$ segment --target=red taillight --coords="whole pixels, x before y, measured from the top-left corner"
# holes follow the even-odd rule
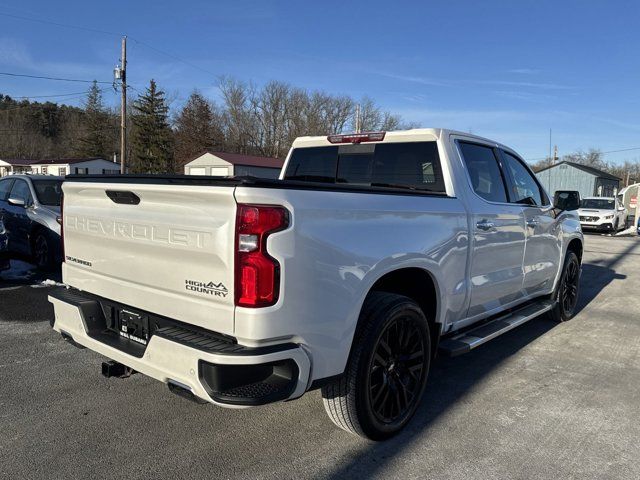
[[[384,140],[385,132],[365,132],[367,133],[347,134],[341,134],[329,135],[327,138],[328,141],[333,144],[346,143],[356,143],[354,144],[365,142],[381,141]]]
[[[266,246],[268,235],[287,227],[289,223],[288,211],[283,207],[278,206],[239,204],[236,221],[235,295],[236,305],[251,308],[270,306],[277,302],[279,291],[279,286],[280,264],[268,254]]]

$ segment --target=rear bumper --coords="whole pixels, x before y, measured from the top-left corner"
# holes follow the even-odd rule
[[[231,341],[220,341],[218,337],[202,334],[176,326],[162,328],[150,337],[148,344],[134,351],[124,351],[117,338],[111,341],[101,333],[96,334],[95,323],[102,309],[96,297],[74,290],[63,290],[50,294],[49,301],[54,305],[55,315],[53,329],[81,345],[162,382],[188,390],[196,397],[205,401],[227,407],[246,407],[297,398],[307,390],[311,367],[309,356],[301,346],[290,343],[260,347],[245,347]]]

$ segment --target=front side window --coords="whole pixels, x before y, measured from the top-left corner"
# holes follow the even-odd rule
[[[540,188],[536,180],[526,167],[514,156],[507,152],[502,151],[505,162],[505,166],[508,170],[511,177],[509,183],[510,188],[509,195],[511,202],[516,203],[541,206],[543,202]]]
[[[471,181],[472,187],[479,196],[489,201],[507,203],[507,198],[503,180],[498,161],[492,147],[464,142],[459,142],[459,146]]]
[[[25,205],[29,205],[32,204],[32,199],[30,190],[28,185],[26,181],[20,180],[16,180],[9,196],[11,198],[19,199],[24,201]]]
[[[3,180],[0,180],[0,200],[6,200],[9,194],[9,192],[13,183],[13,179],[7,179]]]
[[[426,142],[406,142],[346,145],[321,147],[299,148],[293,150],[284,179],[368,186],[407,188],[432,192],[444,193],[445,189],[436,141]]]

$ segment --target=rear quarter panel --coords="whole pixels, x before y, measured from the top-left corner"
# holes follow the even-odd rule
[[[268,252],[281,263],[282,270],[280,298],[275,306],[261,309],[235,308],[235,334],[242,342],[250,344],[261,339],[290,338],[308,347],[313,359],[312,380],[341,373],[346,363],[361,307],[367,294],[374,283],[386,273],[402,268],[415,267],[424,269],[432,276],[441,299],[436,320],[444,325],[458,318],[465,306],[465,280],[467,256],[467,220],[464,208],[457,198],[414,195],[398,195],[283,189],[238,188],[235,192],[237,203],[276,204],[285,206],[292,214],[292,222],[287,230],[271,235],[268,240]]]

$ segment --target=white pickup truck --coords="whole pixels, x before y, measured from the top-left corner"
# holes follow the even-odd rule
[[[294,142],[279,180],[172,176],[70,176],[64,184],[63,233],[63,280],[68,287],[50,295],[55,311],[53,328],[71,342],[91,349],[113,360],[103,363],[104,375],[124,377],[137,371],[166,383],[172,391],[192,399],[229,407],[253,406],[296,398],[319,387],[329,416],[340,428],[373,439],[384,439],[403,429],[418,407],[434,354],[460,355],[547,311],[557,320],[570,319],[576,307],[583,242],[578,216],[579,195],[558,191],[553,204],[523,160],[510,148],[477,136],[440,129],[416,130],[299,138]]]

